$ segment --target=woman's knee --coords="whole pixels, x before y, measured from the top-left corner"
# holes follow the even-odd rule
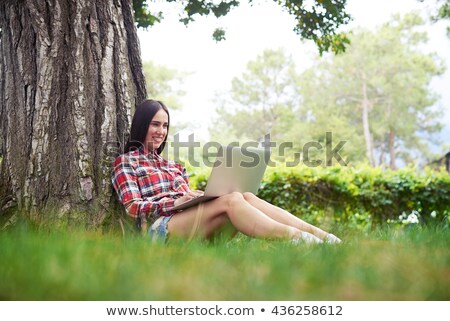
[[[245,192],[242,194],[243,196],[246,201],[250,201],[257,198],[258,197],[253,194],[254,193],[249,192]]]
[[[232,192],[230,193],[225,195],[224,197],[228,205],[231,206],[236,203],[244,201],[244,199],[243,194],[242,194],[238,192]]]
[[[225,212],[231,212],[229,211],[243,202],[245,202],[245,200],[242,194],[238,192],[232,192],[230,193],[220,197],[221,202],[224,207]]]

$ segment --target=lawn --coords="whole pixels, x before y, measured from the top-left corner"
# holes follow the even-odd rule
[[[150,244],[148,240],[137,235],[79,231],[52,231],[22,226],[0,233],[1,254],[0,259],[0,300],[450,300],[450,234],[448,228],[417,227],[402,229],[380,228],[369,233],[341,230],[339,234],[346,242],[340,245],[292,245],[288,243],[252,239],[239,235],[231,241],[220,239],[210,242],[173,240],[167,244]]]

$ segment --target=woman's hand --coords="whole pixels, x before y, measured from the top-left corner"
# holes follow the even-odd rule
[[[176,206],[189,200],[199,196],[201,196],[205,193],[202,191],[193,191],[191,190],[189,191],[181,197],[175,200],[174,205]]]

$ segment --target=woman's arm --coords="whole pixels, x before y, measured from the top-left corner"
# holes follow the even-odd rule
[[[161,197],[158,195],[154,195],[147,197],[143,197],[138,182],[138,176],[128,157],[122,155],[117,157],[114,164],[114,169],[112,177],[112,182],[115,189],[121,202],[124,206],[129,216],[138,220],[138,225],[141,226],[146,223],[148,218],[152,216],[156,218],[162,215],[168,215],[173,208],[174,207],[175,199],[170,197]]]

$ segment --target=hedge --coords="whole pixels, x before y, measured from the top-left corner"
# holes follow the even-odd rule
[[[258,193],[259,197],[296,215],[317,223],[331,217],[335,221],[340,222],[344,221],[356,224],[369,224],[385,222],[400,222],[411,213],[418,216],[422,222],[443,222],[448,225],[450,209],[450,177],[447,172],[428,169],[420,171],[412,167],[408,167],[395,171],[361,165],[356,167],[345,167],[339,166],[315,168],[300,166],[293,168],[278,167],[274,168],[268,168]],[[198,189],[204,189],[210,169],[194,169],[190,179],[191,185]]]

